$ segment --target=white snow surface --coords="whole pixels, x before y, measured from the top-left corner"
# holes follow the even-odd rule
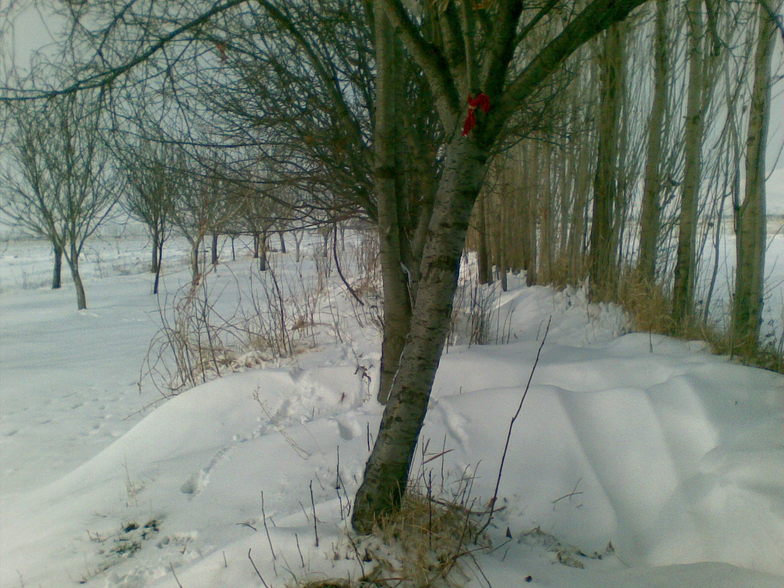
[[[262,585],[250,558],[269,586],[282,587],[307,578],[357,578],[362,574],[348,541],[347,504],[359,484],[368,452],[368,433],[374,438],[383,408],[373,398],[378,377],[379,335],[365,320],[362,329],[334,270],[320,297],[313,323],[323,326],[310,348],[266,368],[243,368],[164,400],[140,371],[150,341],[160,326],[158,303],[151,294],[143,240],[114,240],[100,250],[101,269],[87,263],[88,310],[77,312],[69,283],[56,292],[28,273],[33,262],[47,268],[46,246],[8,244],[0,274],[0,587],[122,586],[253,587]],[[476,475],[471,492],[481,506],[492,496],[510,421],[520,402],[548,321],[552,322],[519,419],[515,423],[499,490],[499,510],[488,530],[494,548],[465,559],[452,580],[464,586],[647,587],[784,587],[784,377],[709,354],[703,344],[629,332],[622,314],[616,307],[588,305],[583,292],[524,286],[513,278],[510,291],[496,296],[494,345],[450,345],[439,368],[414,470],[431,472],[434,489],[447,496],[466,473]],[[243,249],[235,262],[223,262],[208,277],[224,300],[235,301],[253,264]],[[281,279],[305,282],[320,263],[315,238],[297,265],[291,253],[274,253],[272,261]],[[188,278],[181,249],[174,247],[163,281],[170,297]],[[311,492],[318,522],[319,547],[315,539]],[[443,458],[420,464],[443,450],[450,450]]]

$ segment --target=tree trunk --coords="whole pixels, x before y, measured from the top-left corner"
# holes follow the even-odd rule
[[[286,244],[284,235],[284,231],[278,231],[279,238],[280,244],[280,252],[284,254],[287,253]]]
[[[301,259],[301,244],[304,237],[304,231],[294,231],[295,247],[295,262],[299,263]]]
[[[258,259],[259,255],[259,247],[260,235],[258,231],[254,231],[252,235],[253,239],[253,259]]]
[[[158,270],[159,258],[158,260],[159,242],[160,238],[157,230],[152,230],[150,235],[152,240],[151,260],[151,264],[150,269],[151,273],[157,274]]]
[[[263,232],[258,235],[258,249],[259,271],[266,271],[268,268],[268,260],[267,251],[268,247],[267,245],[268,235],[266,231]]]
[[[164,244],[165,240],[161,238],[158,240],[156,265],[155,266],[155,273],[153,289],[153,294],[157,295],[159,290],[160,278],[162,266],[162,257]]]
[[[735,342],[743,348],[753,349],[758,343],[762,318],[766,231],[765,182],[765,154],[770,114],[770,71],[775,29],[775,24],[763,7],[759,6],[759,25],[754,67],[754,82],[749,117],[746,151],[745,191],[743,201],[736,211],[736,262],[735,291],[732,311],[732,335]]]
[[[52,278],[52,289],[57,289],[61,288],[62,282],[62,259],[63,255],[62,248],[57,243],[53,243],[53,250],[54,262]]]
[[[67,259],[75,289],[77,300],[77,306],[78,310],[82,310],[87,309],[86,296],[82,280],[79,271],[78,258],[74,255],[71,259]]]
[[[218,250],[219,234],[216,232],[212,234],[211,251],[211,264],[214,266],[218,264],[219,259]]]
[[[410,465],[427,408],[433,380],[439,363],[450,321],[454,293],[456,289],[461,256],[472,208],[479,191],[487,167],[486,153],[471,139],[455,136],[449,144],[422,259],[419,285],[410,328],[375,445],[366,466],[362,484],[356,496],[352,523],[358,532],[369,533],[378,517],[397,508],[406,489]]]
[[[191,254],[190,256],[192,276],[192,283],[197,284],[199,280],[200,275],[199,258],[199,250],[201,246],[201,239],[193,240],[189,240],[191,247]]]
[[[674,270],[673,301],[673,318],[676,323],[682,325],[690,320],[693,314],[693,306],[696,268],[696,241],[699,191],[702,165],[701,156],[704,127],[703,107],[704,65],[704,25],[701,10],[701,0],[689,0],[687,8],[689,24],[689,73],[684,144],[684,178],[680,208],[676,266]]]
[[[654,55],[654,83],[652,104],[648,125],[647,150],[640,222],[639,256],[637,267],[639,276],[650,285],[655,281],[657,250],[657,241],[659,233],[660,217],[659,193],[661,188],[661,168],[665,113],[668,100],[668,88],[667,79],[669,68],[667,50],[667,14],[668,0],[657,0],[656,5]]]
[[[399,216],[399,200],[401,196],[397,188],[397,163],[396,100],[398,80],[395,55],[395,41],[391,26],[382,10],[376,8],[375,26],[377,71],[376,84],[376,102],[374,136],[375,176],[374,181],[378,210],[378,221],[380,260],[383,283],[383,305],[384,323],[379,387],[377,397],[380,403],[387,403],[409,328],[411,316],[411,302],[407,277],[401,267],[403,256],[401,237],[402,222]]]
[[[624,45],[623,25],[617,24],[607,30],[601,57],[601,104],[599,108],[597,166],[594,182],[594,194],[590,240],[590,286],[592,298],[599,300],[611,299],[616,291],[618,271],[616,261],[617,242],[614,227],[614,215],[618,208],[618,175],[619,139],[622,104]]]

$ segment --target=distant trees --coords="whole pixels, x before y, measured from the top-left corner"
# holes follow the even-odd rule
[[[177,154],[172,147],[145,141],[140,141],[134,145],[125,147],[120,151],[123,162],[123,172],[126,178],[127,186],[125,196],[121,201],[123,207],[130,217],[143,223],[151,241],[151,262],[150,269],[154,274],[153,295],[158,293],[164,245],[171,232],[173,215],[180,185],[176,179],[179,171]]]
[[[5,195],[0,206],[5,216],[34,234],[45,237],[52,243],[55,259],[53,287],[59,287],[60,256],[66,260],[75,287],[78,309],[87,308],[86,294],[79,270],[80,259],[85,243],[108,217],[121,194],[122,180],[114,173],[111,156],[103,141],[101,132],[102,108],[96,94],[87,92],[59,97],[45,103],[23,102],[8,106],[12,126],[8,154],[13,165],[4,172]]]

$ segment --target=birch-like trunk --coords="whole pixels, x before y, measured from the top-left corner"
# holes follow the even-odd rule
[[[376,102],[374,136],[375,164],[374,180],[377,201],[380,260],[383,282],[383,292],[384,324],[379,388],[377,398],[382,404],[387,402],[409,328],[411,313],[411,305],[406,270],[402,267],[403,255],[401,239],[402,220],[399,215],[398,171],[396,145],[399,138],[395,124],[398,77],[395,55],[395,41],[392,28],[382,10],[377,8],[375,22],[377,74],[376,81]]]
[[[455,136],[449,144],[420,266],[421,274],[408,337],[404,346],[399,366],[383,416],[378,437],[366,466],[362,484],[356,495],[352,523],[358,532],[370,532],[377,516],[397,509],[406,488],[411,461],[427,409],[431,388],[440,359],[448,329],[463,247],[473,205],[479,192],[487,164],[486,153],[471,139]]]
[[[678,324],[683,324],[689,320],[693,313],[696,266],[696,241],[700,184],[702,165],[702,144],[704,131],[703,96],[705,82],[704,77],[704,25],[701,10],[702,0],[689,0],[687,7],[689,26],[689,72],[684,143],[684,175],[678,231],[677,257],[674,272],[673,299],[673,319]]]
[[[746,160],[745,189],[743,201],[736,212],[736,271],[732,315],[732,336],[739,346],[752,347],[758,343],[762,318],[766,233],[765,178],[765,154],[770,114],[770,73],[775,29],[775,23],[760,5],[758,35],[754,66],[754,81],[749,116],[746,146]]]

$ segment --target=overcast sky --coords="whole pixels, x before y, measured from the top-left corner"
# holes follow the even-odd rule
[[[768,211],[772,214],[784,214],[784,154],[781,149],[784,144],[784,72],[784,43],[777,39],[775,59],[779,80],[773,91],[774,98],[771,110],[767,164],[769,175],[767,186]],[[13,29],[10,36],[3,39],[5,47],[0,48],[4,51],[12,50],[17,63],[23,66],[28,65],[30,53],[41,47],[53,43],[53,37],[60,25],[58,19],[49,14],[42,15],[34,0],[17,0],[18,5],[26,4],[27,8],[16,15]],[[0,0],[0,7],[4,3],[14,0]]]

